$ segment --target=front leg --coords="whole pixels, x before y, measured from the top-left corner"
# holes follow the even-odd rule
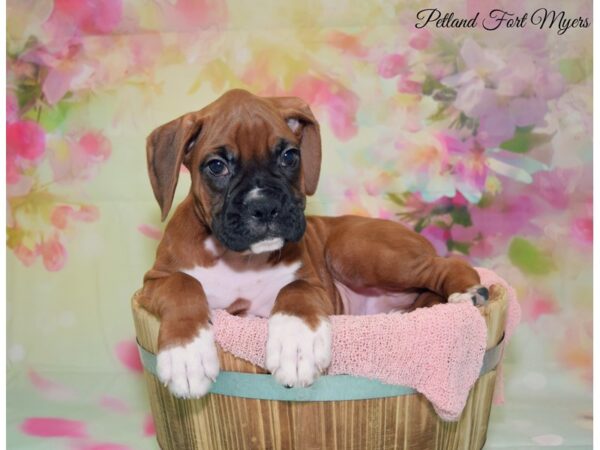
[[[331,327],[328,317],[331,307],[325,291],[322,287],[310,283],[304,280],[296,280],[283,288],[279,293],[269,319],[266,355],[266,367],[280,384],[289,387],[303,387],[311,385],[315,380],[329,365],[331,361]]]
[[[146,275],[144,286],[145,302],[144,307],[161,319],[158,340],[157,373],[160,380],[176,397],[187,398],[197,398],[206,394],[219,373],[219,361],[212,330],[209,321],[209,307],[202,286],[197,280],[182,272],[176,272],[169,275],[156,277],[159,271],[151,271]]]

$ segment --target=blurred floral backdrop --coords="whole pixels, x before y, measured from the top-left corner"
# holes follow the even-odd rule
[[[492,268],[516,287],[525,318],[507,353],[507,405],[494,408],[487,447],[563,445],[588,449],[591,444],[592,314],[592,28],[571,29],[559,35],[556,28],[485,29],[415,28],[416,13],[434,2],[354,1],[313,0],[306,2],[191,0],[128,1],[124,0],[8,0],[7,77],[8,419],[9,448],[108,450],[156,448],[135,347],[128,300],[151,263],[162,229],[145,170],[145,137],[155,127],[187,111],[199,109],[229,88],[240,86],[262,95],[297,95],[308,101],[322,125],[325,156],[320,189],[309,202],[309,212],[323,214],[357,213],[402,221],[428,237],[441,254],[462,254],[477,265]],[[572,17],[592,17],[592,1],[453,1],[444,3],[444,11],[465,18],[500,7],[520,15],[546,6]],[[179,200],[186,194],[186,180],[178,188]]]

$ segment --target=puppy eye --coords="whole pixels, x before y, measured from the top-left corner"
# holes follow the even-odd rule
[[[229,174],[229,170],[226,162],[221,159],[215,158],[206,163],[206,166],[211,174],[211,175],[216,176],[225,176]]]
[[[292,168],[296,166],[299,160],[300,155],[298,149],[292,148],[285,151],[281,154],[280,161],[281,165],[285,167]]]

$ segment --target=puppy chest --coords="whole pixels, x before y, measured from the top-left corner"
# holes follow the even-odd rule
[[[201,283],[211,309],[225,309],[239,299],[246,300],[251,303],[246,313],[257,316],[268,317],[278,294],[282,288],[296,279],[296,273],[301,265],[300,261],[287,265],[282,264],[274,265],[266,264],[255,267],[246,267],[242,265],[232,265],[220,259],[216,264],[210,267],[198,267],[181,271],[197,279]]]

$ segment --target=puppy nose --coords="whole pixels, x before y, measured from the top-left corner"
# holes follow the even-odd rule
[[[281,208],[281,206],[279,202],[269,198],[257,198],[247,202],[247,206],[250,216],[257,220],[264,221],[269,221],[273,219],[279,215]]]

